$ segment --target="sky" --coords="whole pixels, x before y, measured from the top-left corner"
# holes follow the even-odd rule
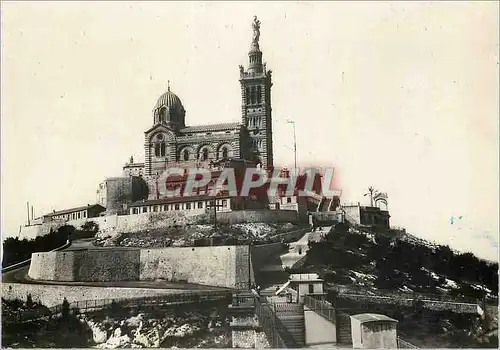
[[[132,154],[137,161],[143,161],[143,132],[153,125],[152,110],[157,98],[166,90],[168,81],[185,106],[187,125],[240,121],[239,64],[247,66],[254,14],[261,20],[260,46],[268,68],[273,70],[272,107],[275,164],[293,164],[293,128],[284,121],[291,118],[296,124],[298,165],[334,166],[343,201],[367,203],[366,191],[370,185],[387,194],[392,226],[402,226],[414,235],[498,262],[499,76],[498,2],[176,2],[1,2],[1,235],[17,235],[27,216],[26,201],[33,205],[36,216],[52,211],[96,202],[96,187],[106,177],[121,176],[122,166]]]

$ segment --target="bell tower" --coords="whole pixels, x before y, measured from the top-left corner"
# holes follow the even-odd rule
[[[246,151],[244,155],[246,159],[260,162],[261,166],[266,169],[271,169],[273,166],[273,154],[271,106],[271,93],[272,81],[271,77],[272,71],[266,69],[266,64],[262,62],[262,53],[259,46],[260,32],[260,22],[255,15],[252,25],[253,29],[253,37],[250,50],[248,54],[249,58],[249,64],[247,69],[240,65],[240,77],[242,105],[242,122],[248,131],[247,145],[242,145]]]

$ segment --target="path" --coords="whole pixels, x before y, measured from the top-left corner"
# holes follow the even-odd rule
[[[285,270],[285,268],[292,268],[297,262],[305,257],[308,250],[308,244],[310,240],[315,240],[325,235],[331,230],[332,226],[327,226],[313,232],[307,232],[297,241],[289,243],[289,251],[279,256],[279,260],[274,264],[268,265],[260,269],[260,274],[264,273],[268,275],[268,278],[264,278],[262,283],[263,291],[270,293],[287,282],[289,275]]]

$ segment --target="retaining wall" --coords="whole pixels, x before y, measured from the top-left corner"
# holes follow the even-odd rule
[[[214,247],[197,247],[146,249],[106,249],[33,253],[28,276],[36,280],[59,281],[126,281],[153,280],[162,279],[168,281],[185,281],[190,283],[233,288],[243,288],[254,281],[253,267],[249,254],[248,246],[218,246]]]

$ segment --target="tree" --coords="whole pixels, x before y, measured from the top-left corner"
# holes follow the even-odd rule
[[[27,296],[26,305],[26,307],[30,309],[33,308],[33,302],[31,293],[30,292]]]
[[[62,305],[62,316],[63,318],[67,318],[69,315],[69,303],[66,298],[67,297],[64,297]]]

